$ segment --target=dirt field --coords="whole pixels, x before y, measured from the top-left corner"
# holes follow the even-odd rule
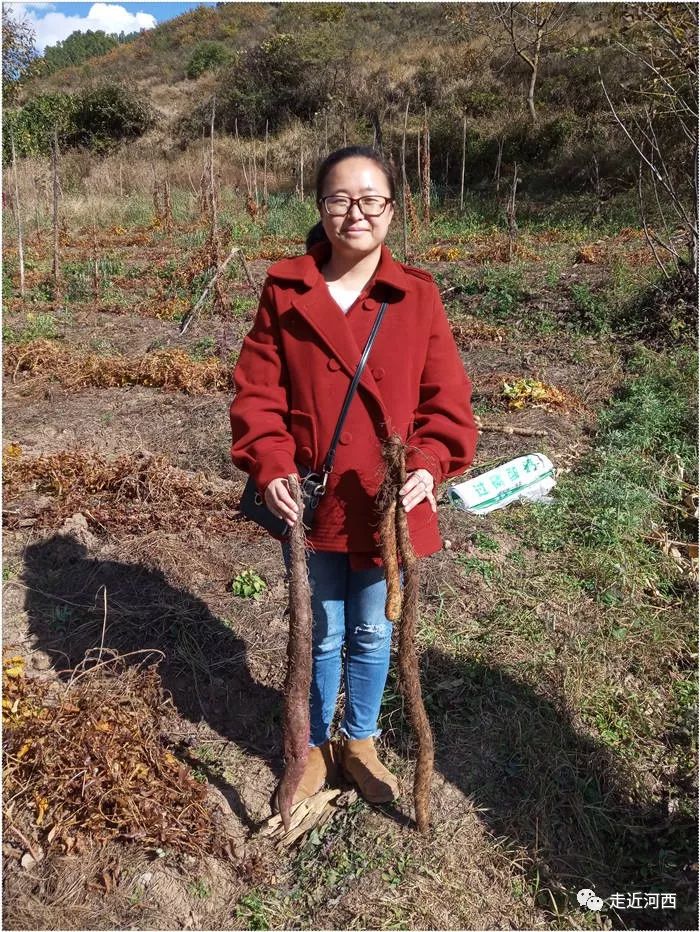
[[[163,737],[175,755],[208,787],[222,830],[234,840],[229,856],[162,851],[117,838],[79,853],[53,852],[40,828],[32,827],[46,857],[28,870],[20,864],[27,845],[16,835],[5,836],[5,925],[10,928],[392,928],[421,929],[692,928],[696,919],[696,868],[677,841],[692,836],[692,816],[668,803],[692,788],[692,774],[678,772],[662,709],[636,758],[610,740],[587,702],[604,685],[623,684],[637,696],[692,665],[683,641],[691,624],[690,590],[668,603],[645,591],[608,604],[575,584],[576,571],[564,553],[536,549],[520,504],[480,519],[455,510],[442,498],[438,521],[449,548],[422,562],[420,647],[425,700],[436,738],[432,831],[422,838],[411,821],[412,747],[392,666],[380,725],[382,753],[401,780],[402,797],[396,808],[353,803],[301,847],[278,850],[257,832],[270,814],[269,799],[281,771],[281,724],[287,626],[285,581],[279,546],[238,516],[236,504],[246,478],[229,462],[228,390],[199,395],[140,384],[71,387],[58,371],[18,366],[4,372],[3,449],[10,463],[48,457],[39,478],[19,481],[4,498],[4,654],[24,656],[28,677],[67,679],[89,650],[103,644],[142,663],[149,650],[164,652],[158,670],[175,709]],[[562,479],[594,447],[597,414],[624,380],[629,344],[560,327],[571,282],[594,289],[610,275],[610,263],[576,263],[577,245],[554,244],[523,265],[527,292],[515,312],[479,330],[478,296],[448,291],[470,262],[418,262],[438,277],[474,392],[473,407],[486,426],[512,425],[547,432],[543,437],[483,430],[473,472],[533,450],[551,457]],[[226,281],[226,297],[244,309],[223,319],[204,312],[179,341],[176,321],[153,316],[158,304],[174,299],[157,270],[176,252],[158,230],[134,245],[104,244],[122,265],[111,295],[63,301],[59,310],[40,298],[6,298],[5,326],[18,333],[36,325],[37,313],[53,314],[56,328],[49,338],[78,359],[89,353],[140,358],[155,348],[183,347],[193,359],[231,362],[253,318],[255,294],[237,269]],[[656,671],[634,662],[636,647],[623,662],[611,627],[633,621],[638,604],[664,623]],[[609,898],[615,891],[664,890],[677,896],[676,908],[586,910],[575,899],[582,887]],[[566,403],[511,410],[502,394],[503,380],[532,377],[565,393]],[[87,469],[128,454],[139,482],[91,486]],[[232,594],[232,581],[251,569],[268,584],[258,601]],[[33,295],[49,257],[45,247],[28,247],[36,266]],[[561,270],[546,287],[543,278],[549,248]],[[69,238],[65,253],[80,256],[84,234]],[[270,259],[255,259],[250,267],[260,283]],[[641,633],[639,651],[653,652],[653,634]],[[527,324],[534,314],[550,323],[539,328]]]

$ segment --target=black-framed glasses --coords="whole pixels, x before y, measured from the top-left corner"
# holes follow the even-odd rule
[[[385,211],[387,204],[391,203],[393,199],[388,197],[375,195],[367,195],[354,199],[344,195],[330,195],[319,199],[319,203],[323,203],[326,211],[330,216],[344,216],[348,214],[353,204],[357,204],[364,216],[372,217],[379,216]]]

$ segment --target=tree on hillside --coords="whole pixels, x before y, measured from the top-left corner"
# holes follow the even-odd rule
[[[16,19],[5,3],[2,8],[2,87],[5,106],[12,105],[16,100],[19,89],[23,81],[37,73],[38,55],[35,44],[35,33],[30,23],[25,19]]]
[[[102,30],[88,30],[83,32],[77,31],[70,34],[66,39],[46,48],[43,57],[43,66],[46,73],[52,73],[62,68],[79,64],[91,57],[105,54],[120,43],[116,36],[107,34]]]
[[[644,76],[639,86],[624,89],[623,103],[614,104],[601,76],[601,82],[613,116],[639,157],[638,182],[639,203],[648,243],[661,270],[668,277],[661,256],[669,257],[676,269],[689,266],[693,277],[697,281],[698,263],[698,8],[692,3],[660,3],[640,6],[643,21],[626,42],[617,42],[630,59],[644,67]],[[649,210],[642,187],[646,177],[648,194],[658,218],[652,225],[647,222]],[[687,247],[688,257],[682,256],[682,246]]]
[[[468,4],[461,4],[447,15],[459,33],[466,37],[475,32],[488,38],[494,51],[504,51],[511,50],[512,54],[506,65],[516,56],[524,62],[529,72],[529,81],[527,91],[527,104],[533,123],[537,122],[537,113],[535,105],[535,91],[543,59],[547,54],[560,49],[571,40],[580,27],[573,22],[572,14],[576,5],[572,3],[552,2],[547,3],[537,2],[495,2],[475,8]]]

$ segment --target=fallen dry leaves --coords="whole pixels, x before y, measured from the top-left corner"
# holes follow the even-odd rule
[[[172,703],[164,693],[156,666],[126,666],[123,659],[104,649],[90,657],[91,666],[74,671],[68,684],[25,676],[23,657],[8,657],[3,660],[3,683],[4,825],[26,845],[28,858],[37,863],[51,847],[62,853],[76,852],[89,843],[101,844],[113,839],[138,842],[156,849],[170,848],[197,855],[223,841],[215,836],[213,814],[207,799],[207,790],[168,749],[161,732],[162,723],[172,714]]]
[[[192,359],[181,349],[163,349],[137,357],[118,355],[109,356],[73,351],[50,340],[38,339],[25,344],[10,344],[3,353],[4,371],[14,379],[19,371],[49,376],[71,390],[76,390],[89,386],[105,388],[135,384],[183,392],[192,395],[227,391],[232,388],[231,369],[214,358],[200,362]]]
[[[29,521],[39,527],[57,527],[77,511],[85,515],[93,531],[100,532],[107,530],[117,533],[146,533],[157,528],[173,531],[196,527],[212,531],[231,532],[233,522],[239,515],[240,489],[234,483],[218,479],[211,479],[202,473],[191,473],[173,466],[166,457],[145,451],[108,458],[91,451],[63,451],[46,456],[24,457],[14,449],[3,450],[4,523],[6,528],[13,528]],[[51,497],[52,501],[44,501],[33,516],[29,519],[11,505],[14,500],[28,494]]]

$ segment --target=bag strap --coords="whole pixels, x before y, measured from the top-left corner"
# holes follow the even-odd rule
[[[328,474],[332,471],[335,454],[342,427],[348,412],[349,407],[356,390],[378,330],[387,307],[387,302],[382,302],[365,346],[356,371],[347,392],[323,468],[323,488],[325,489]]]

